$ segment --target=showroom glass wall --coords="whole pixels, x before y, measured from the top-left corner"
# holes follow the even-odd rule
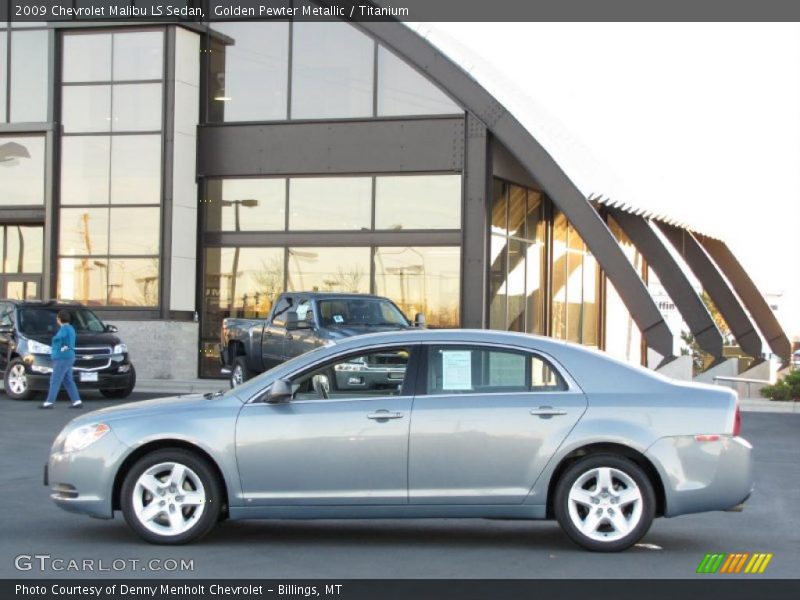
[[[44,214],[46,187],[45,182],[47,141],[41,125],[48,121],[50,75],[49,70],[49,34],[42,23],[26,23],[18,24],[0,23],[0,165],[0,277],[0,297],[20,299],[41,297],[44,250]],[[2,131],[13,127],[14,131]],[[23,213],[27,213],[24,219],[20,218]]]
[[[159,267],[162,184],[162,145],[165,35],[163,28],[143,30],[68,32],[62,36],[61,117],[62,122],[58,264],[58,296],[97,306],[130,307],[156,307],[159,301]]]
[[[599,299],[600,272],[596,261],[566,217],[540,191],[529,189],[495,178],[493,184],[493,197],[490,228],[491,233],[489,277],[489,328],[525,332],[553,337],[595,347],[599,345]]]
[[[201,319],[201,376],[219,375],[217,351],[221,321],[228,316],[266,317],[278,292],[303,290],[374,293],[391,297],[410,319],[422,312],[431,327],[455,327],[460,324],[461,246],[441,242],[441,232],[460,233],[462,226],[462,178],[460,173],[322,174],[282,177],[207,178],[204,183],[202,228],[204,238]],[[351,25],[342,22],[215,23],[208,39],[205,118],[208,123],[225,123],[464,114],[462,109],[412,68]],[[414,243],[402,243],[405,234],[413,236]]]

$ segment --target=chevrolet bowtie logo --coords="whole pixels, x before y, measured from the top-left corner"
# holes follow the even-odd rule
[[[737,574],[741,573],[748,574],[762,574],[766,569],[773,556],[773,553],[748,553],[707,553],[695,572],[702,574]]]

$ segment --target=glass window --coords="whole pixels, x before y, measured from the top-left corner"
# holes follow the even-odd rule
[[[0,136],[0,205],[4,206],[27,205],[42,205],[44,201],[44,184],[45,142],[44,136]]]
[[[526,254],[525,249],[526,243],[520,240],[508,238],[508,277],[506,283],[506,290],[508,301],[507,329],[511,331],[525,332],[525,300]]]
[[[411,348],[390,348],[361,355],[337,359],[310,372],[304,373],[292,379],[293,386],[298,386],[293,399],[297,401],[336,398],[355,398],[396,396],[401,394],[406,375],[407,366],[411,352]]]
[[[378,116],[434,114],[447,114],[464,112],[454,102],[427,79],[387,49],[379,46],[378,55],[378,73],[377,90]]]
[[[213,23],[213,29],[227,36],[227,40],[213,39],[209,64],[208,101],[209,121],[216,122],[281,120],[287,117],[288,80],[289,24],[285,22],[258,22],[254,23]]]
[[[331,248],[311,247],[288,248],[287,290],[292,291],[334,291],[364,293],[370,293],[370,249],[366,247],[335,247]]]
[[[495,179],[493,183],[493,200],[491,218],[491,232],[497,234],[508,235],[507,215],[508,185],[505,183]]]
[[[161,199],[161,135],[126,135],[112,137],[111,144],[111,204],[159,204]]]
[[[401,230],[406,229],[461,229],[461,175],[425,175],[423,176],[396,176],[376,178],[375,214],[375,229]]]
[[[6,282],[6,290],[5,294],[7,298],[22,300],[32,300],[39,299],[37,282],[34,280],[15,281],[11,280]]]
[[[109,200],[109,178],[110,138],[106,136],[68,136],[62,138],[61,169],[61,185],[60,192],[62,205],[77,204],[107,204]]]
[[[528,191],[528,212],[526,228],[528,240],[526,247],[526,332],[541,335],[545,334],[544,304],[545,275],[544,260],[545,254],[544,250],[546,242],[545,234],[546,224],[544,213],[544,203],[541,193]]]
[[[43,227],[37,226],[10,225],[5,227],[6,248],[5,253],[4,269],[5,273],[41,273],[43,269]]]
[[[489,289],[489,329],[505,330],[507,322],[507,251],[508,239],[502,236],[492,235],[490,246]]]
[[[560,211],[554,218],[553,229],[552,269],[552,306],[551,313],[553,338],[565,339],[567,335],[567,298],[566,293],[567,275],[567,219]]]
[[[346,327],[356,325],[391,325],[406,326],[410,323],[404,316],[392,303],[385,299],[373,298],[355,298],[346,298],[324,299],[318,302],[319,320],[324,327]],[[300,313],[300,305],[296,310]]]
[[[287,315],[292,307],[293,297],[285,295],[279,299],[273,315],[272,316],[271,324],[281,327],[285,326]]]
[[[106,259],[87,258],[63,258],[59,260],[58,299],[78,301],[86,305],[105,305],[107,301],[107,280],[108,263]]]
[[[103,256],[108,254],[109,208],[94,207],[92,208],[65,208],[61,210],[59,241],[59,254],[66,256],[83,255]]]
[[[117,81],[134,80],[161,79],[163,70],[163,33],[159,31],[145,31],[143,32],[135,32],[115,33],[113,37],[113,79]]]
[[[6,101],[7,85],[7,33],[1,30],[0,35],[0,123],[3,123],[7,121],[7,105]]]
[[[62,79],[64,83],[72,82],[111,81],[111,60],[112,56],[111,47],[112,34],[70,34],[63,37],[63,62]]]
[[[76,132],[105,132],[110,131],[111,123],[111,87],[107,85],[83,85],[79,86],[66,86],[62,88],[62,120],[65,133]]]
[[[525,224],[527,213],[526,197],[527,193],[526,189],[515,185],[509,185],[508,210],[508,229],[509,235],[524,238],[526,234],[525,231]]]
[[[372,179],[368,177],[334,177],[332,178],[294,178],[289,181],[289,207],[290,213],[289,230],[370,230],[371,224]]]
[[[109,259],[108,264],[108,296],[107,305],[112,306],[157,306],[158,296],[159,274],[158,259],[153,257],[144,259]]]
[[[109,255],[158,255],[159,251],[160,229],[160,209],[156,207],[127,208],[113,207],[110,212],[109,245]]]
[[[460,299],[461,253],[459,247],[378,247],[375,251],[375,289],[377,294],[387,297],[394,301],[407,317],[413,319],[418,312],[425,315],[427,324],[432,327],[454,328],[460,326]]]
[[[223,179],[209,180],[207,186],[207,196],[205,204],[206,226],[207,231],[272,231],[285,230],[286,179]]]
[[[48,31],[27,31],[11,33],[10,122],[47,122],[48,91],[49,87],[48,66]]]
[[[345,22],[295,22],[293,28],[291,117],[297,119],[361,117],[373,115],[373,73],[374,41]]]
[[[157,131],[161,130],[162,99],[161,95],[162,87],[160,83],[151,84],[126,84],[113,86],[113,114],[112,127],[113,131]]]

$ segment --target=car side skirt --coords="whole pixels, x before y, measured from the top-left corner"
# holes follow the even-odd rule
[[[233,520],[252,519],[385,519],[420,518],[485,518],[508,519],[546,519],[546,507],[542,505],[393,505],[358,506],[287,506],[229,507],[229,518]]]

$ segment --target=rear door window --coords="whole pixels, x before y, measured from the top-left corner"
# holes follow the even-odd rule
[[[566,383],[551,364],[544,358],[534,354],[518,351],[472,346],[433,346],[428,349],[427,381],[426,390],[428,394],[499,393],[534,392],[546,392],[567,390]]]

